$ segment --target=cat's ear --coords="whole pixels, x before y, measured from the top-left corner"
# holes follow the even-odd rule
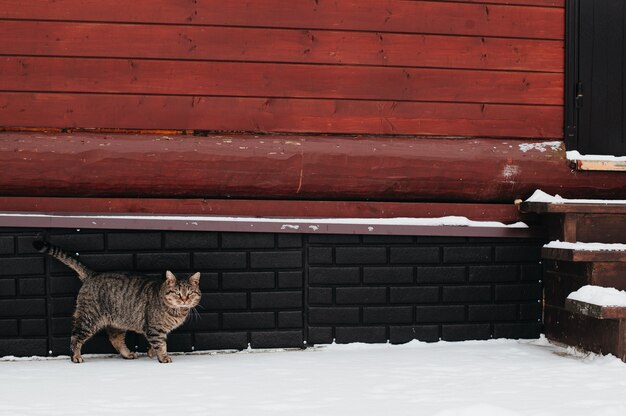
[[[171,271],[167,270],[166,273],[166,278],[165,283],[169,286],[174,286],[176,283],[176,278],[175,276]]]
[[[190,276],[188,280],[191,285],[197,286],[199,285],[200,277],[201,276],[200,272],[197,272]]]

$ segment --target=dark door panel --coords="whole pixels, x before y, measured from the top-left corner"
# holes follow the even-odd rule
[[[626,46],[624,28],[626,21],[626,2],[622,0],[579,0],[570,2],[570,7],[578,7],[577,37],[578,45],[576,58],[578,74],[577,79],[570,77],[576,84],[568,86],[575,91],[574,103],[569,103],[578,109],[578,125],[577,150],[585,154],[626,155],[626,138],[625,125],[626,115],[625,64]],[[570,37],[568,43],[575,39]],[[576,24],[573,18],[570,23]]]

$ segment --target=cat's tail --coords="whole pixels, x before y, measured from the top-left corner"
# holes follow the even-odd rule
[[[76,259],[72,257],[61,249],[41,239],[37,239],[33,241],[33,247],[38,251],[49,255],[55,258],[70,268],[77,272],[79,278],[82,281],[95,273]]]

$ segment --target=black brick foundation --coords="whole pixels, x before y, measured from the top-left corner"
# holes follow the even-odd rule
[[[247,233],[124,231],[116,230],[0,229],[0,356],[57,355],[69,353],[69,337],[76,294],[81,284],[73,272],[55,260],[36,253],[30,246],[34,237],[40,235],[78,257],[95,271],[132,270],[160,277],[166,268],[183,275],[200,270],[203,299],[198,315],[169,335],[168,344],[170,351],[291,347],[299,348],[319,343],[376,342],[404,343],[414,339],[425,341],[483,339],[495,337],[518,338],[537,338],[541,330],[541,294],[540,240],[390,236],[320,235]],[[114,352],[104,335],[100,334],[85,345],[84,352]],[[128,345],[145,352],[146,342],[140,335],[128,334]]]

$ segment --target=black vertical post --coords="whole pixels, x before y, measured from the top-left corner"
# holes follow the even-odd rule
[[[579,103],[582,98],[583,90],[579,85],[578,66],[578,56],[579,40],[578,36],[579,26],[579,0],[566,0],[565,45],[565,76],[564,101],[565,105],[564,124],[564,134],[566,146],[568,150],[573,150],[578,148],[578,113],[577,96]]]

